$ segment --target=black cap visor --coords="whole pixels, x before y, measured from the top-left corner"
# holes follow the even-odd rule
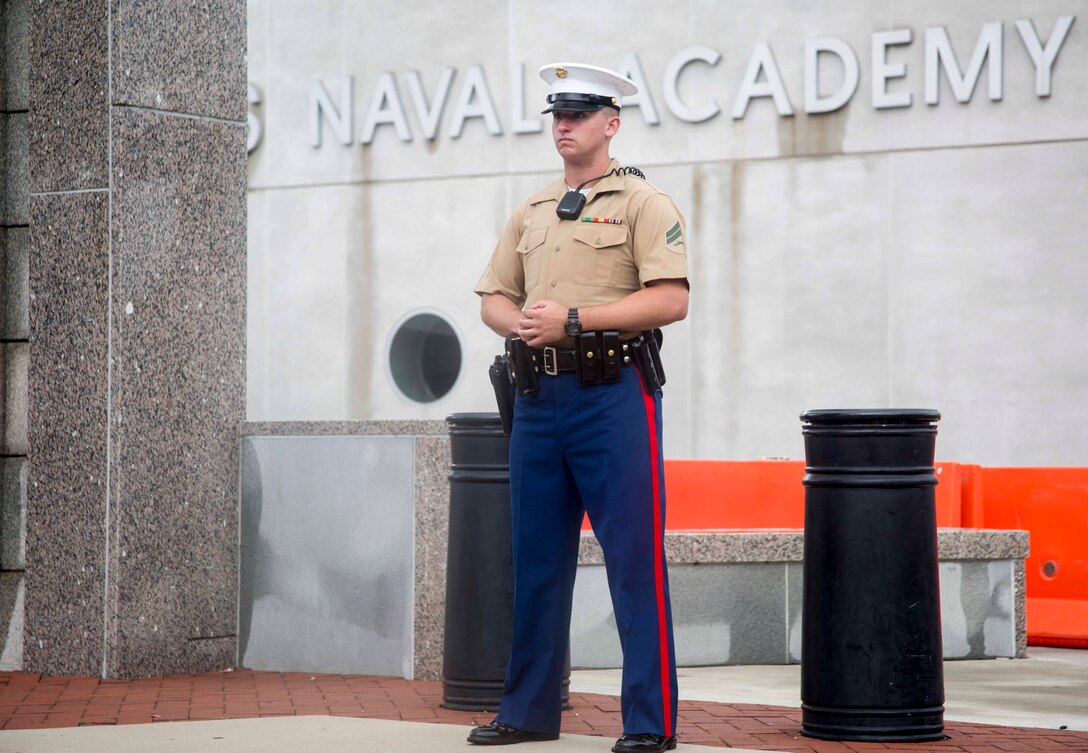
[[[552,112],[593,112],[607,106],[619,111],[620,107],[613,98],[600,95],[567,92],[556,94],[551,94],[547,96],[548,107],[540,112],[544,114]]]

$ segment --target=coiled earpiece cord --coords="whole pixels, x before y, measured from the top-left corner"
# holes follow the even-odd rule
[[[586,196],[580,192],[586,185],[610,176],[629,174],[645,180],[645,175],[641,170],[635,167],[620,167],[600,176],[585,181],[576,188],[567,192],[557,206],[556,211],[558,218],[566,220],[577,220],[584,207]]]

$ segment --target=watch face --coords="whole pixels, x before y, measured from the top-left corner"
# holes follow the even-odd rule
[[[576,336],[580,334],[582,330],[582,325],[580,321],[569,321],[564,325],[565,333],[569,336]]]

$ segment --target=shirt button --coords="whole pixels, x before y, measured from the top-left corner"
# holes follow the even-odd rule
[[[557,285],[556,281],[552,280],[550,284],[553,289]]]
[[[555,253],[560,251],[560,247],[561,246],[557,245],[554,248]]]

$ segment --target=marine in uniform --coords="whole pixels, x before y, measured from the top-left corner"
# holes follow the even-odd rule
[[[665,499],[661,439],[661,391],[648,356],[650,332],[687,316],[688,296],[685,221],[672,200],[633,170],[623,168],[609,156],[609,143],[620,127],[621,97],[638,92],[631,80],[590,65],[552,64],[540,70],[551,89],[544,112],[553,114],[552,136],[564,166],[564,177],[529,196],[515,208],[474,291],[482,296],[481,319],[528,358],[530,380],[519,379],[510,440],[510,454],[515,592],[513,645],[500,709],[493,723],[471,730],[469,743],[504,744],[559,738],[561,685],[568,649],[572,597],[583,512],[587,513],[602,550],[624,659],[621,706],[625,731],[612,750],[622,753],[664,751],[675,747],[677,689],[668,582],[664,550]]]

